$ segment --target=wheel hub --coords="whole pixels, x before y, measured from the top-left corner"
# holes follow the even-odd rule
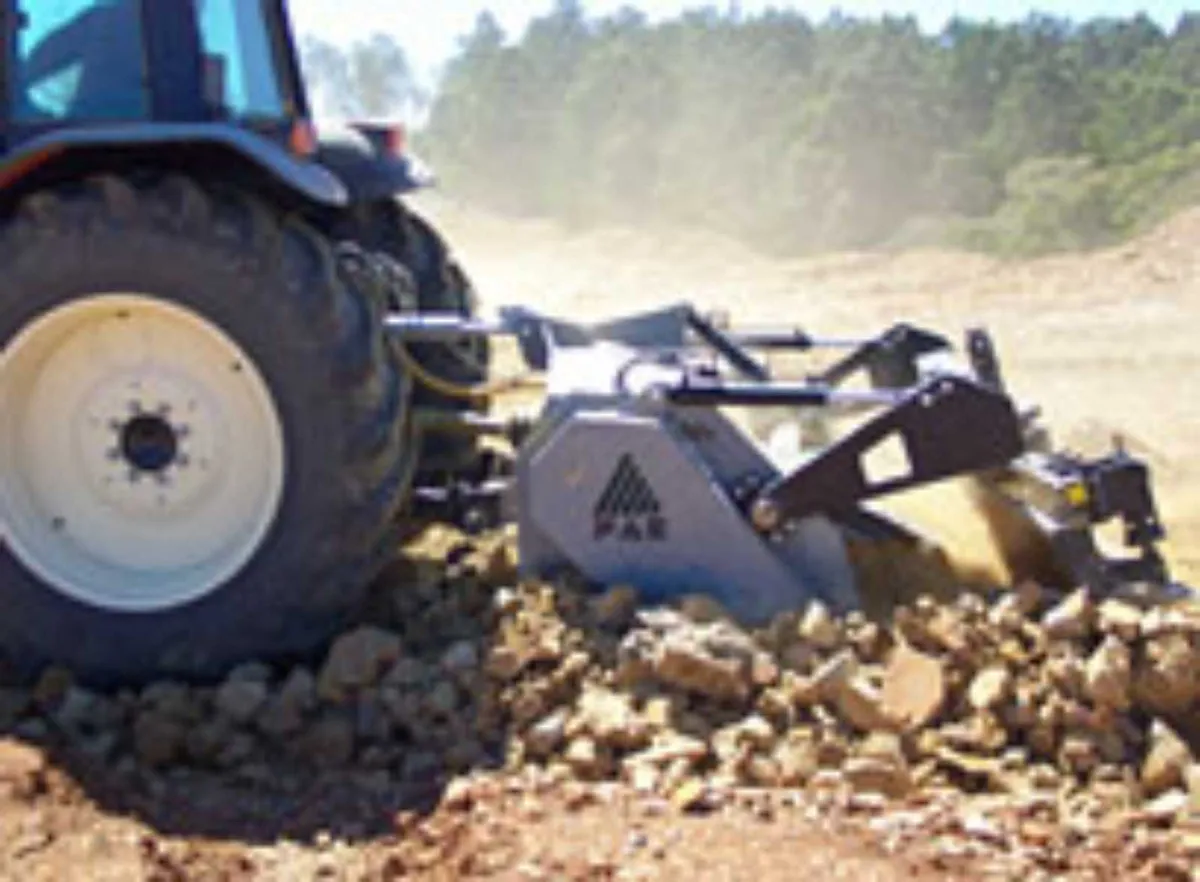
[[[155,611],[199,599],[235,574],[253,555],[272,523],[283,490],[284,450],[278,414],[264,380],[242,350],[223,331],[193,311],[145,296],[103,295],[75,300],[36,319],[2,353],[3,410],[16,416],[0,425],[0,493],[5,519],[5,539],[23,563],[64,594],[98,606],[127,611]]]
[[[126,422],[119,432],[119,451],[131,468],[131,479],[135,480],[144,475],[152,475],[163,484],[168,482],[166,472],[176,461],[179,456],[179,435],[177,429],[160,414],[140,413]]]

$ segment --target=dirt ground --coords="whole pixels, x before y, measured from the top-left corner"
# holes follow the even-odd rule
[[[453,879],[874,880],[1038,877],[1021,864],[989,863],[999,847],[918,837],[888,841],[869,817],[851,817],[810,796],[779,794],[738,799],[700,815],[682,815],[666,804],[621,790],[484,781],[471,790],[404,789],[368,770],[291,781],[270,767],[246,781],[188,774],[156,775],[45,756],[19,742],[0,742],[0,879],[43,879]],[[1185,214],[1140,241],[1103,253],[1010,264],[962,254],[845,255],[793,261],[770,260],[727,240],[701,233],[606,230],[577,235],[545,222],[500,220],[436,198],[423,204],[460,250],[488,305],[519,302],[574,317],[597,317],[679,300],[735,310],[739,321],[783,323],[833,335],[870,333],[900,319],[952,332],[985,323],[997,337],[1012,387],[1044,405],[1060,438],[1078,447],[1118,432],[1154,465],[1176,570],[1187,580],[1200,583],[1200,462],[1191,454],[1200,426],[1200,211]],[[1074,879],[1136,878],[1100,855],[1072,865]],[[1044,868],[1040,878],[1066,878],[1065,866]],[[1153,874],[1152,855],[1140,869]]]

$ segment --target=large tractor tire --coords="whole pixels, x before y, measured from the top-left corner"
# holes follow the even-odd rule
[[[207,191],[182,177],[140,185],[105,177],[85,184],[36,194],[0,227],[0,340],[0,507],[4,528],[0,557],[0,652],[23,673],[50,663],[66,665],[90,682],[134,681],[163,676],[210,678],[241,660],[286,658],[314,650],[355,611],[371,578],[393,551],[394,515],[411,479],[414,451],[408,446],[408,382],[384,342],[376,297],[321,236],[245,194]]]
[[[442,236],[424,219],[394,199],[361,205],[356,216],[353,237],[365,248],[392,256],[412,272],[416,285],[417,305],[421,312],[446,312],[473,317],[478,311],[477,295],[466,273],[454,257]],[[480,386],[489,378],[490,346],[486,337],[470,337],[450,342],[415,343],[410,346],[414,359],[432,376],[464,389]],[[475,442],[469,435],[429,432],[422,438],[418,469],[418,482],[436,481],[473,465],[477,455]],[[445,394],[418,381],[414,384],[413,407],[427,419],[442,414],[486,411],[486,401],[468,396]]]

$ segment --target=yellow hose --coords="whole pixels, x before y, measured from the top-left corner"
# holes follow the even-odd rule
[[[473,385],[460,384],[432,374],[415,358],[404,343],[398,343],[395,347],[402,363],[414,380],[441,395],[452,398],[475,401],[491,398],[521,388],[544,387],[544,378],[529,373],[497,379]]]

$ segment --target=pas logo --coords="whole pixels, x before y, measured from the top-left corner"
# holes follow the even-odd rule
[[[609,540],[627,542],[661,542],[667,540],[668,528],[658,497],[644,474],[631,455],[625,454],[620,459],[611,479],[594,508],[594,538],[598,541]]]

